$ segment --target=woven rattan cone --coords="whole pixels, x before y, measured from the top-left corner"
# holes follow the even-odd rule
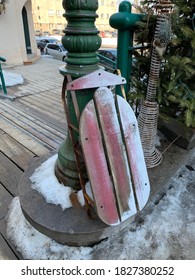
[[[143,101],[141,105],[141,109],[138,120],[139,127],[141,140],[145,159],[147,168],[152,168],[158,165],[162,160],[162,156],[161,154],[155,146],[155,142],[157,129],[158,115],[159,109],[158,111],[158,106],[157,102]]]

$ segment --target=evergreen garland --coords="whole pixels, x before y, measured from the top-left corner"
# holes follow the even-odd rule
[[[172,34],[171,41],[167,48],[166,52],[163,56],[160,77],[158,83],[157,96],[157,100],[160,105],[160,112],[168,114],[179,119],[186,124],[186,126],[195,128],[195,0],[171,0],[174,5],[171,18],[171,24]],[[138,106],[140,98],[144,98],[146,94],[148,77],[150,66],[150,57],[151,53],[150,48],[146,50],[133,52],[137,62],[133,66],[133,75],[131,81],[131,89],[128,96],[129,102],[136,104]],[[143,21],[139,23],[135,36],[135,38],[138,44],[151,44],[153,39],[156,20],[156,10],[155,5],[159,2],[152,0],[148,1],[144,0],[141,7],[140,12],[145,12],[146,14]]]

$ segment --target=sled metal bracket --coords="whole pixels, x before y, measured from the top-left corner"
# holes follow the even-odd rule
[[[75,80],[67,84],[67,90],[77,90],[93,88],[105,87],[112,86],[121,85],[126,83],[126,79],[120,76],[107,72],[103,70],[98,70]]]

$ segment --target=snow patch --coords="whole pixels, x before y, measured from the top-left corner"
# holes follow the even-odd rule
[[[31,175],[30,179],[32,183],[31,187],[37,191],[45,198],[48,203],[50,203],[61,206],[62,210],[72,207],[72,204],[70,198],[70,193],[71,195],[73,189],[69,187],[59,183],[54,173],[55,163],[57,159],[57,154],[56,154],[44,162],[40,167],[36,169],[32,176]]]
[[[22,254],[25,259],[81,259],[118,259],[122,260],[137,259],[188,259],[195,260],[195,217],[192,210],[195,208],[194,185],[195,172],[188,170],[184,165],[169,183],[170,188],[164,197],[157,203],[150,202],[153,209],[152,213],[143,216],[142,223],[136,222],[129,225],[130,226],[118,234],[110,237],[106,240],[95,246],[91,247],[71,247],[60,244],[38,232],[27,222],[22,213],[18,198],[14,198],[11,204],[7,217],[7,233],[8,237]]]
[[[24,83],[24,81],[23,77],[19,74],[8,72],[3,70],[3,74],[5,82],[5,84],[7,87],[12,86],[19,85]],[[1,81],[0,79],[0,84],[2,85]]]
[[[44,197],[47,202],[50,203],[57,205],[60,205],[62,209],[63,210],[67,209],[73,206],[70,199],[70,196],[74,191],[77,196],[77,198],[81,206],[85,206],[85,203],[82,190],[75,192],[71,187],[67,186],[65,186],[58,181],[55,175],[54,168],[55,170],[55,165],[58,155],[56,154],[51,157],[40,165],[35,171],[30,178],[30,179],[32,183],[31,187]],[[85,187],[87,193],[92,200],[94,200],[93,195],[91,190],[91,186],[89,182],[87,182]]]
[[[17,197],[12,200],[12,202],[10,205],[10,209],[8,213],[7,226],[7,236],[15,245],[17,250],[22,253],[24,259],[37,260],[57,260],[62,259],[73,260],[80,259],[78,260],[89,258],[90,253],[92,249],[87,247],[71,247],[64,245],[62,245],[51,239],[39,232],[30,225],[24,217],[21,210],[20,205],[19,198]]]

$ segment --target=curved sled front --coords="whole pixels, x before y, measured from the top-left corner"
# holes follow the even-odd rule
[[[119,223],[134,215],[137,211],[141,210],[146,203],[149,195],[149,183],[143,155],[139,133],[135,116],[129,104],[120,96],[116,96],[116,100],[111,91],[105,87],[97,89],[94,95],[94,99],[89,102],[82,113],[80,121],[80,137],[84,156],[90,182],[98,215],[103,222],[110,225],[114,225]]]

